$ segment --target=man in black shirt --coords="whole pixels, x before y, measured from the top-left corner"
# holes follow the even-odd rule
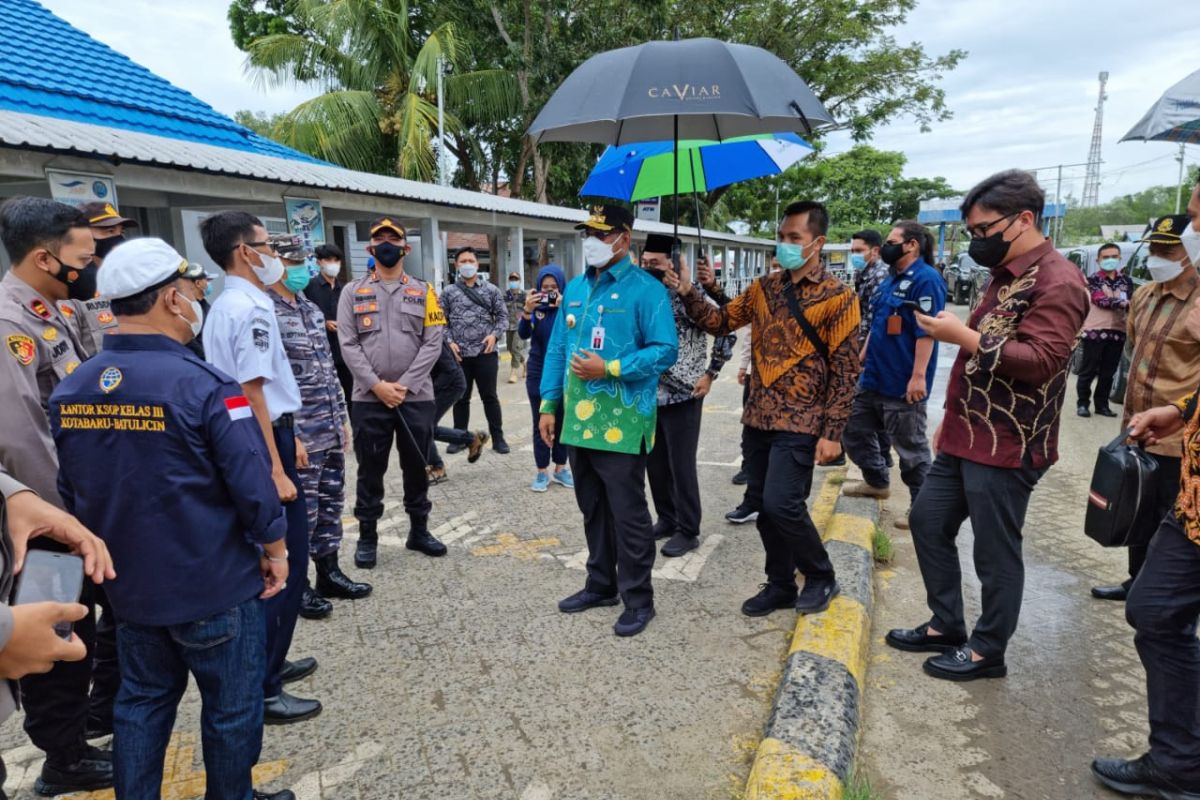
[[[326,330],[338,377],[347,401],[351,397],[353,385],[352,376],[342,357],[337,335],[337,311],[339,298],[344,285],[343,274],[343,253],[336,245],[322,244],[315,249],[315,257],[320,267],[320,273],[305,289],[305,296],[319,307],[326,320]]]

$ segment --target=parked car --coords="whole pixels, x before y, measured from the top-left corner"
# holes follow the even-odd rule
[[[961,253],[946,267],[943,275],[947,288],[947,297],[950,302],[975,308],[983,295],[990,280],[990,271],[980,266],[966,253]]]

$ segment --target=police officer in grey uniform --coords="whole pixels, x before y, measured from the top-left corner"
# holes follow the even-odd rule
[[[48,399],[54,388],[82,362],[84,350],[75,327],[61,314],[59,303],[71,299],[80,300],[95,295],[94,245],[87,218],[74,207],[41,198],[15,197],[0,205],[0,235],[13,268],[0,282],[0,385],[5,386],[5,401],[0,404],[0,461],[13,477],[55,505],[62,507],[57,485],[58,463],[46,412]],[[51,672],[22,679],[25,711],[24,727],[34,744],[47,753],[35,790],[43,795],[108,788],[113,780],[111,753],[87,745],[86,738],[92,660],[57,664]],[[83,599],[90,612],[73,627],[91,654],[96,638],[92,589],[86,586]]]
[[[436,557],[446,554],[446,547],[428,532],[430,510],[426,456],[433,433],[435,405],[430,371],[440,356],[446,320],[432,286],[405,273],[403,261],[410,249],[403,226],[385,216],[371,223],[369,251],[377,263],[375,271],[346,285],[340,297],[337,323],[343,357],[354,378],[351,417],[358,470],[357,496],[354,512],[359,522],[359,540],[354,563],[361,568],[373,568],[377,557],[377,524],[383,512],[384,478],[393,441],[399,453],[403,474],[404,506],[411,525],[406,547]]]
[[[66,318],[78,328],[84,358],[90,358],[102,349],[103,336],[116,328],[117,323],[106,298],[95,297],[94,289],[92,295],[78,300],[68,300],[60,303],[60,309]],[[87,217],[95,243],[94,262],[99,268],[111,250],[126,240],[124,233],[126,228],[138,227],[138,223],[133,219],[121,216],[112,203],[94,202],[80,206],[80,211]]]
[[[343,395],[321,309],[304,295],[311,277],[302,240],[292,235],[271,236],[272,245],[285,265],[285,277],[267,291],[273,301],[283,343],[301,392],[302,406],[296,413],[296,435],[305,452],[298,469],[306,502],[310,556],[317,569],[317,586],[308,588],[299,613],[306,618],[322,618],[332,613],[332,605],[324,598],[361,599],[371,594],[372,585],[353,581],[339,568],[338,557],[341,542],[345,476],[345,451],[350,440],[346,401]]]

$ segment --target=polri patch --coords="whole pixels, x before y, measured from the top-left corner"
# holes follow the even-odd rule
[[[58,333],[56,329],[52,327],[46,327],[41,334],[44,340],[49,342],[57,339]]]
[[[43,301],[35,298],[31,303],[30,306],[33,312],[39,317],[43,319],[51,319],[51,312]]]
[[[14,358],[23,366],[27,366],[32,363],[36,352],[36,348],[33,339],[29,336],[18,334],[12,334],[7,337],[6,342],[7,349]]]

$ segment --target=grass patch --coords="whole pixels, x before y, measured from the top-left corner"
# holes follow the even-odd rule
[[[867,777],[856,769],[852,773],[844,791],[843,800],[883,800],[882,795],[878,794]]]
[[[846,481],[846,477],[845,473],[827,476],[826,481],[831,485],[843,485]]]
[[[894,546],[892,540],[880,525],[876,524],[872,534],[872,542],[873,554],[876,561],[885,564],[890,564],[894,557]]]

